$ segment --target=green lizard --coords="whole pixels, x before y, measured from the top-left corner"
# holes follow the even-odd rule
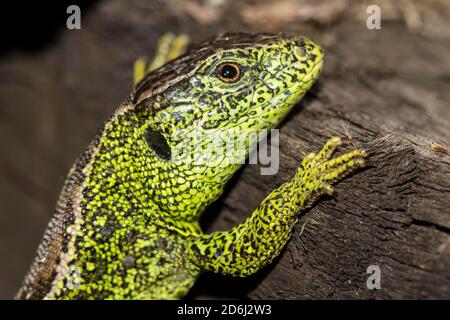
[[[199,225],[199,218],[206,207],[220,196],[227,182],[241,165],[236,156],[218,158],[217,154],[224,150],[225,142],[255,132],[274,128],[314,83],[322,68],[324,52],[316,43],[304,37],[278,34],[225,34],[195,47],[183,55],[167,63],[156,59],[153,69],[164,63],[155,71],[147,72],[140,60],[136,66],[137,83],[132,94],[116,111],[70,170],[52,218],[37,252],[37,256],[16,298],[21,299],[170,299],[184,297],[201,272],[209,271],[236,276],[246,276],[256,272],[269,263],[280,253],[290,236],[300,211],[311,205],[322,194],[332,192],[332,184],[362,165],[365,151],[357,149],[335,158],[330,158],[341,142],[339,138],[331,138],[318,154],[310,153],[305,157],[293,178],[271,192],[244,222],[227,231],[204,234]],[[193,138],[199,129],[202,133],[200,162],[193,148],[186,150],[190,160],[177,156],[177,147],[188,138]],[[250,153],[250,144],[237,143],[236,147],[244,147],[244,158]],[[184,51],[184,43],[178,43],[179,51]]]

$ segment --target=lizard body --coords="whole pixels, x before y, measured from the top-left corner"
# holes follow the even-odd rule
[[[323,51],[316,43],[303,37],[268,34],[226,34],[199,45],[184,55],[145,75],[129,98],[118,108],[69,172],[55,211],[38,249],[37,256],[17,296],[21,299],[170,299],[184,297],[202,271],[210,271],[239,276],[252,274],[271,262],[280,253],[290,236],[299,211],[307,207],[321,194],[331,192],[331,184],[361,165],[365,153],[359,149],[330,160],[333,152],[340,143],[338,138],[330,139],[319,154],[309,154],[303,161],[294,178],[272,192],[245,222],[227,231],[203,234],[198,222],[201,214],[208,205],[220,196],[226,183],[241,165],[234,156],[219,160],[217,165],[211,165],[227,141],[248,133],[274,128],[314,83],[322,69]],[[194,138],[198,129],[205,133],[200,142],[203,162],[178,159],[175,150],[187,138]],[[243,158],[249,154],[249,147],[244,147]],[[187,154],[196,158],[193,150]]]

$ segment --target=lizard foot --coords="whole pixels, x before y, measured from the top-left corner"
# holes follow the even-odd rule
[[[300,167],[297,171],[290,188],[296,204],[302,209],[309,205],[319,196],[323,194],[331,194],[333,190],[332,184],[337,182],[358,168],[364,165],[364,158],[368,155],[363,149],[356,149],[334,158],[331,158],[333,154],[342,143],[340,137],[333,137],[327,141],[319,153],[310,153],[304,158]]]

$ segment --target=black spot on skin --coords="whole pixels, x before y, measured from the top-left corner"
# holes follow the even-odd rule
[[[305,41],[302,39],[297,42],[297,46],[301,47],[305,47]]]
[[[163,266],[165,263],[166,262],[164,258],[160,258],[158,261],[157,265],[159,266]]]
[[[137,230],[132,230],[128,235],[127,240],[130,244],[134,243],[137,239],[138,235],[139,234]]]
[[[100,232],[101,232],[101,236],[106,239],[110,239],[109,238],[113,232],[113,226],[109,224],[107,224],[102,228]]]
[[[266,92],[262,89],[260,89],[256,91],[256,94],[261,95],[262,95]]]
[[[171,254],[174,249],[174,247],[172,246],[168,246],[165,250],[165,251],[167,254]]]
[[[159,157],[165,160],[170,160],[171,156],[171,151],[169,146],[166,140],[162,134],[158,132],[151,129],[148,129],[144,137],[147,144]]]
[[[243,52],[240,51],[239,53],[239,57],[242,58],[247,58],[247,55]]]
[[[172,115],[173,118],[176,119],[176,122],[183,122],[185,121],[183,113],[179,112],[174,112]]]
[[[306,65],[308,68],[309,66],[308,60],[304,60],[299,63]]]
[[[157,243],[158,248],[165,249],[167,247],[168,243],[167,239],[165,238],[158,238]]]
[[[291,81],[294,82],[298,82],[298,78],[297,74],[293,74],[292,77]]]
[[[125,256],[122,261],[124,266],[127,268],[131,268],[131,267],[135,266],[136,259],[134,255],[128,254],[130,255]]]
[[[89,195],[89,194],[92,190],[92,188],[90,187],[85,187],[82,192],[83,196],[85,196]]]
[[[134,209],[132,208],[130,208],[124,215],[124,217],[128,217],[129,216],[133,213]],[[128,201],[132,201],[132,197],[128,197],[130,198],[127,198]]]
[[[217,249],[214,253],[214,257],[216,258],[220,256],[221,254],[222,256],[223,250],[219,248],[220,249]]]
[[[86,215],[89,211],[85,205],[82,205],[82,207],[81,211],[82,215]],[[85,196],[87,199],[91,199],[91,197]]]

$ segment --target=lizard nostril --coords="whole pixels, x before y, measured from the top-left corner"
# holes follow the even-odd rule
[[[310,60],[312,60],[314,63],[316,61],[317,55],[312,53],[311,52],[308,56]]]

